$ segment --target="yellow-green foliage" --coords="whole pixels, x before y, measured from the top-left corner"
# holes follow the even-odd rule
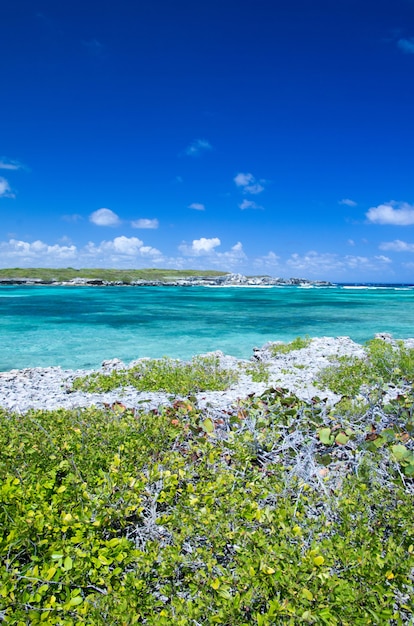
[[[226,389],[238,379],[237,373],[221,367],[218,357],[203,357],[199,356],[193,358],[191,362],[183,362],[167,358],[143,360],[130,369],[115,370],[108,374],[95,373],[87,377],[76,379],[73,386],[74,390],[83,390],[91,392],[103,392],[127,386],[131,386],[141,391],[163,391],[179,395],[186,395],[200,391],[214,390],[218,391]]]
[[[402,341],[398,341],[395,346],[380,339],[374,339],[367,342],[366,347],[367,356],[365,359],[354,357],[339,357],[336,363],[322,371],[317,381],[320,387],[326,386],[335,392],[343,395],[352,396],[358,393],[362,385],[373,387],[385,384],[405,384],[414,380],[414,349],[406,348]]]
[[[308,347],[311,341],[309,337],[302,338],[298,337],[291,342],[286,344],[275,344],[271,346],[270,350],[273,356],[276,356],[280,354],[286,354],[293,351],[302,349]]]
[[[147,414],[115,404],[105,410],[92,409],[31,412],[24,416],[0,412],[0,619],[15,626],[49,624],[62,626],[124,624],[176,625],[221,624],[230,626],[296,624],[356,626],[409,623],[412,618],[414,506],[393,463],[403,464],[412,441],[412,400],[407,395],[386,408],[393,432],[381,432],[382,445],[370,448],[376,441],[362,426],[351,428],[326,415],[324,404],[316,398],[308,404],[280,390],[270,390],[260,398],[248,398],[220,417],[208,416],[188,399]],[[343,457],[347,459],[336,483],[335,472]]]

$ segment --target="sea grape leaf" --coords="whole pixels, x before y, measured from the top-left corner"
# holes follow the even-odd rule
[[[330,445],[333,443],[334,439],[333,435],[331,433],[331,429],[329,428],[320,428],[318,432],[319,438],[321,442],[322,443],[326,445]]]
[[[397,460],[401,461],[410,455],[410,451],[404,445],[400,444],[396,444],[391,447],[392,452]]]

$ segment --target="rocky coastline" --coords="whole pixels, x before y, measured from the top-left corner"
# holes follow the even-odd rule
[[[218,357],[222,367],[238,372],[238,382],[224,391],[199,392],[196,397],[199,407],[216,414],[226,409],[238,401],[251,395],[259,395],[269,388],[282,387],[306,401],[318,396],[332,406],[341,398],[328,390],[322,390],[314,384],[319,372],[341,356],[364,357],[365,351],[363,346],[354,342],[348,337],[321,337],[312,339],[306,347],[286,353],[274,353],[271,347],[282,342],[269,343],[260,348],[254,348],[251,360],[241,360],[219,352],[209,353]],[[140,392],[133,388],[119,389],[105,393],[92,393],[72,390],[74,379],[92,374],[92,370],[64,370],[57,366],[47,368],[30,368],[0,373],[0,407],[13,412],[24,413],[31,409],[39,410],[70,409],[94,406],[103,407],[119,402],[127,407],[140,408],[144,411],[171,404],[173,400],[170,393],[158,392]],[[265,364],[269,379],[265,382],[254,382],[248,371],[249,367],[258,363]],[[118,359],[102,362],[100,373],[109,373],[114,369],[123,369],[134,366],[138,361],[125,364]],[[379,334],[376,336],[390,342],[394,341],[388,334]],[[414,348],[414,338],[403,341],[407,347]],[[389,390],[389,394],[396,396],[400,391],[395,388]]]
[[[128,286],[185,287],[214,286],[218,287],[243,286],[247,287],[252,286],[330,286],[333,284],[328,281],[311,280],[300,278],[275,278],[268,276],[245,276],[241,274],[230,273],[225,275],[215,276],[186,276],[172,280],[147,280],[143,279],[128,281],[117,280],[113,281],[100,278],[77,277],[67,281],[56,280],[52,279],[48,280],[39,278],[25,277],[0,277],[0,285],[33,285],[98,286]]]

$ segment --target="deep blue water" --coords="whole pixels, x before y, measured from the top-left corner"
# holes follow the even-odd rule
[[[371,338],[378,332],[390,332],[397,338],[414,337],[414,287],[394,286],[380,287],[342,286],[304,289],[299,287],[252,288],[108,287],[40,286],[0,286],[0,371],[28,367],[58,365],[67,368],[96,368],[105,359],[117,357],[129,361],[143,356],[156,357],[167,356],[185,359],[197,354],[218,349],[237,357],[250,358],[253,348],[271,340],[289,341],[298,336],[349,336],[356,341],[363,342]]]

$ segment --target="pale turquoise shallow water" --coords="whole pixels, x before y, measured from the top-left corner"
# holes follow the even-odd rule
[[[140,357],[156,357],[167,356],[185,359],[197,354],[218,349],[240,358],[251,358],[253,347],[275,340],[289,341],[298,336],[349,336],[357,342],[364,342],[379,332],[390,332],[397,338],[414,337],[414,287],[358,288],[331,287],[306,289],[297,287],[251,288],[110,287],[34,286],[0,286],[0,371],[18,368],[56,366],[73,369],[99,367],[103,360],[117,357],[127,362]]]

